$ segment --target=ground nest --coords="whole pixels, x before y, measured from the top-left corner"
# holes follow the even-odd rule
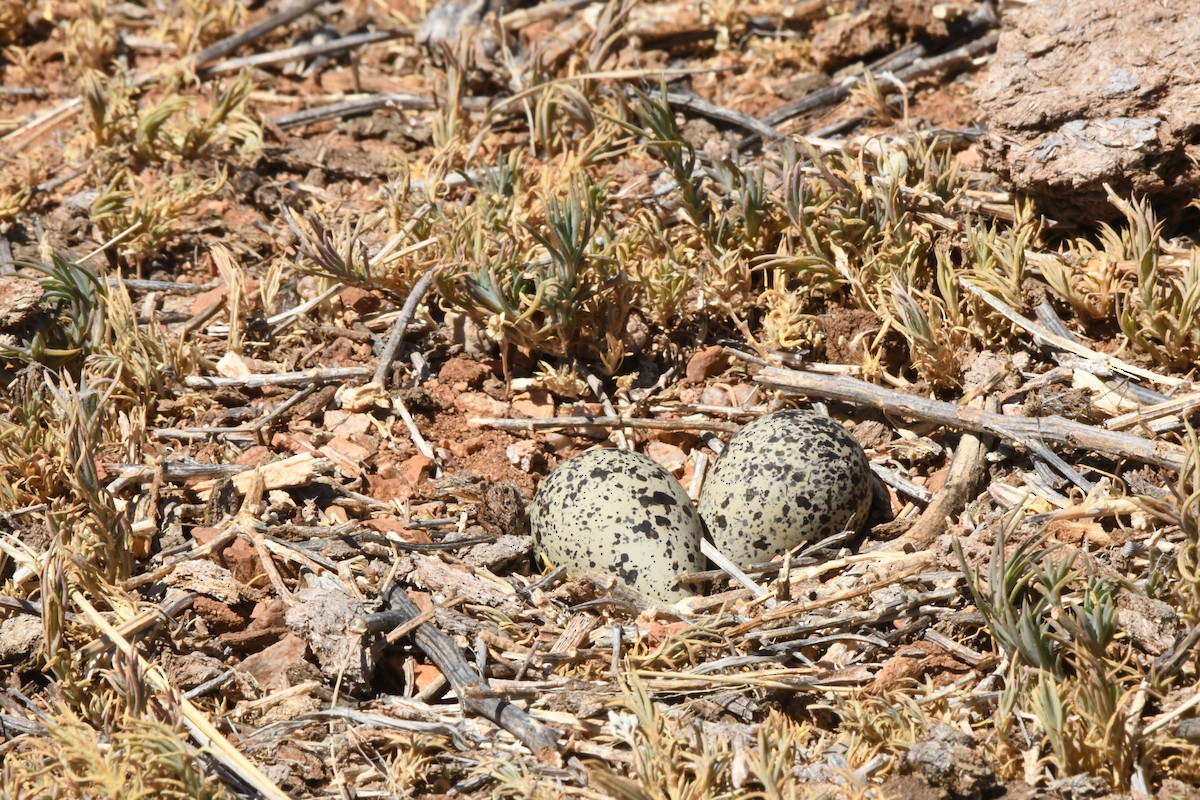
[[[410,796],[655,798],[1191,796],[1200,781],[1196,695],[1200,626],[1200,483],[1193,374],[1200,358],[1200,250],[1192,237],[1197,192],[1187,99],[1199,90],[1183,59],[1196,22],[1177,11],[1099,3],[768,2],[743,6],[682,2],[277,3],[0,0],[0,478],[0,797]],[[526,511],[537,485],[562,461],[595,446],[635,449],[675,476],[694,502],[732,433],[781,408],[814,409],[841,422],[868,454],[874,496],[865,531],[836,533],[764,564],[707,563],[680,578],[703,590],[671,606],[636,593],[612,574],[569,574],[536,558]]]

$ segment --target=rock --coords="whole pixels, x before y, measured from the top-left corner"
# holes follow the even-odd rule
[[[546,389],[536,387],[512,396],[511,406],[515,416],[533,418],[546,418],[555,416],[555,404],[553,395]]]
[[[1117,596],[1116,626],[1119,631],[1125,633],[1135,646],[1152,656],[1159,657],[1175,646],[1182,627],[1178,613],[1168,603],[1130,592],[1119,592]]]
[[[408,524],[400,520],[384,517],[378,517],[362,521],[364,527],[383,534],[393,534],[398,540],[419,544],[428,544],[432,541],[428,534],[420,530],[409,528]]]
[[[335,435],[350,436],[365,434],[373,427],[373,417],[369,414],[349,411],[342,409],[330,409],[324,413],[323,418],[325,430]]]
[[[978,796],[996,785],[996,777],[992,766],[972,736],[944,724],[938,724],[924,737],[914,743],[905,757],[905,765],[909,770],[922,776],[929,784],[945,789],[951,797],[968,798]]]
[[[429,477],[436,467],[436,461],[422,454],[416,454],[403,461],[397,468],[400,476],[412,487],[417,487]]]
[[[369,686],[381,647],[368,641],[366,634],[355,624],[363,612],[362,602],[349,595],[339,579],[327,576],[308,576],[308,584],[295,593],[295,602],[284,614],[285,624],[298,636],[302,637],[315,656],[322,673],[327,678],[341,682],[355,692]]]
[[[321,509],[320,524],[328,526],[336,526],[341,525],[349,521],[349,514],[344,507],[333,505],[327,505]]]
[[[1200,75],[1194,68],[1194,43],[1200,36],[1200,19],[1188,4],[1128,3],[1123,0],[1049,0],[1024,6],[1005,17],[996,57],[976,98],[990,129],[982,152],[986,166],[1012,181],[1018,192],[1032,196],[1053,218],[1094,226],[1099,220],[1116,218],[1118,211],[1108,200],[1103,184],[1109,184],[1118,196],[1144,195],[1161,204],[1190,200],[1200,187],[1200,145],[1195,144],[1200,128]]]
[[[268,692],[289,687],[292,683],[289,677],[289,672],[304,659],[307,646],[304,640],[298,636],[288,633],[279,641],[241,661],[240,669],[250,674],[261,691]]]
[[[715,406],[731,406],[729,394],[726,390],[715,387],[706,387],[699,397],[699,402],[704,405]]]
[[[243,536],[237,536],[223,550],[221,554],[222,563],[227,567],[231,575],[245,587],[265,579],[265,573],[258,552],[252,544]]]
[[[380,298],[372,293],[358,287],[348,286],[342,289],[340,295],[340,301],[343,306],[356,312],[360,315],[373,313],[379,309],[382,304]]]
[[[1051,781],[1046,788],[1065,800],[1092,800],[1099,798],[1111,796],[1111,789],[1104,778],[1096,775],[1079,774]]]
[[[44,631],[41,620],[38,616],[21,614],[0,621],[0,662],[8,663],[25,660],[33,655],[40,646]]]
[[[340,473],[348,478],[355,479],[360,477],[362,470],[361,464],[372,455],[373,451],[344,436],[336,436],[325,445],[319,448],[318,452],[330,459],[337,466]]]
[[[454,595],[465,598],[466,602],[493,609],[500,614],[514,615],[521,612],[522,606],[513,589],[505,582],[479,577],[467,568],[448,564],[436,557],[413,555],[415,569],[411,578],[414,586],[442,593],[446,596]]]
[[[527,510],[528,502],[520,487],[512,481],[502,480],[488,483],[484,490],[483,501],[476,512],[478,521],[490,534],[500,537],[525,535],[529,531]]]
[[[697,383],[721,373],[729,366],[729,356],[721,345],[712,345],[697,350],[689,360],[686,369],[686,377],[689,382]]]
[[[18,326],[25,322],[37,309],[44,292],[40,285],[35,281],[16,276],[0,276],[0,331]]]
[[[878,449],[890,443],[893,438],[893,432],[891,428],[883,423],[873,420],[864,420],[854,425],[851,431],[855,438],[865,450]]]
[[[193,602],[193,611],[204,621],[210,634],[217,634],[242,629],[246,621],[245,617],[228,604],[200,594]]]
[[[246,586],[238,579],[232,571],[211,561],[195,559],[177,565],[162,581],[167,585],[183,591],[192,592],[208,597],[225,604],[236,604],[248,598]],[[238,537],[224,551],[225,558],[228,559],[230,551],[243,541]]]
[[[859,3],[855,13],[834,16],[819,27],[811,42],[811,57],[820,69],[830,72],[842,66],[895,48],[898,41],[907,43],[915,41],[934,42],[948,38],[956,24],[960,24],[981,5],[970,0],[954,3],[934,3],[923,0],[875,0],[870,3]]]
[[[229,351],[224,354],[218,361],[216,365],[216,370],[218,374],[224,377],[237,378],[244,378],[250,375],[252,371],[247,364],[245,360],[240,354]]]
[[[518,440],[508,445],[505,451],[507,459],[520,470],[527,473],[532,472],[536,464],[541,461],[542,449],[540,443],[534,440],[527,439],[525,440]]]
[[[172,686],[185,690],[191,689],[217,677],[224,672],[224,667],[221,661],[209,655],[199,652],[191,652],[169,660],[167,667],[167,673]]]
[[[488,365],[464,356],[457,356],[446,361],[438,373],[438,380],[459,392],[463,392],[473,389],[479,389],[483,384],[486,378],[492,374],[492,370]]]
[[[498,349],[497,342],[486,334],[486,330],[479,325],[474,319],[465,313],[454,311],[446,311],[444,319],[444,324],[449,332],[449,337],[454,343],[462,345],[464,353],[468,356],[482,358],[494,355]]]
[[[377,472],[368,472],[365,477],[367,482],[367,492],[372,498],[385,503],[396,501],[404,502],[410,499],[415,493],[414,487],[399,471],[395,465],[385,465]]]
[[[486,569],[492,573],[496,573],[519,566],[528,562],[533,549],[533,540],[531,536],[522,536],[504,535],[495,541],[472,546],[462,557],[464,563],[475,569]]]
[[[688,460],[686,453],[676,445],[661,441],[651,441],[646,446],[646,455],[677,477],[679,476]]]
[[[484,418],[495,417],[503,418],[510,416],[511,405],[494,398],[483,392],[460,392],[454,398],[456,408],[468,417],[480,417]]]
[[[877,6],[852,15],[831,20],[812,38],[812,56],[818,67],[826,71],[831,71],[841,65],[885,49],[891,44],[892,36],[887,7]]]

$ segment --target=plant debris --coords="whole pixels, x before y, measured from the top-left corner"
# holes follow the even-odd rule
[[[1170,180],[1170,204],[1153,187],[1176,168],[1137,158],[1087,180],[1081,208],[994,158],[1006,124],[1051,137],[1068,122],[1003,122],[997,108],[1031,108],[1031,92],[1003,80],[1019,33],[1068,4],[919,3],[771,2],[739,6],[681,1],[454,5],[187,0],[173,5],[29,0],[0,6],[0,509],[0,795],[95,796],[840,797],[1185,795],[1200,783],[1196,652],[1200,621],[1199,249],[1188,233],[1194,183]],[[554,467],[596,445],[637,450],[673,473],[694,501],[730,436],[753,419],[787,407],[813,408],[842,422],[866,450],[875,484],[866,532],[807,543],[766,564],[705,564],[679,578],[705,590],[670,607],[603,573],[569,573],[534,554],[526,504]],[[1085,30],[1063,30],[1031,47],[1117,74],[1132,47],[1101,63]],[[1090,121],[1129,117],[1127,92],[1100,92],[1067,70],[1040,78],[1088,96]],[[1143,32],[1162,44],[1186,39],[1187,22],[1160,10]]]

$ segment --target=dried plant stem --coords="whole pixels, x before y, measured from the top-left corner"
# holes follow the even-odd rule
[[[1183,396],[1175,398],[1109,419],[1104,423],[1105,427],[1111,430],[1123,430],[1174,415],[1187,415],[1200,407],[1200,393],[1190,393]]]
[[[735,564],[719,550],[706,539],[701,539],[701,552],[725,573],[731,577],[739,584],[747,590],[757,599],[764,600],[770,598],[770,593],[756,582],[744,571]]]
[[[703,117],[728,124],[734,125],[770,141],[774,141],[783,138],[783,134],[769,124],[743,113],[714,104],[691,92],[667,92],[666,99],[672,106],[691,111]]]
[[[1032,334],[1038,343],[1046,345],[1090,359],[1100,361],[1113,370],[1130,376],[1139,377],[1161,385],[1176,386],[1185,383],[1184,379],[1160,374],[1132,365],[1067,338],[1054,334],[1034,321],[1018,313],[999,298],[965,279],[960,279],[961,285],[986,303],[1016,326]]]
[[[923,503],[929,503],[933,498],[933,494],[923,487],[915,484],[896,471],[875,463],[870,463],[871,470],[880,480],[897,491]]]
[[[995,47],[999,34],[991,33],[941,55],[929,57],[924,47],[906,48],[899,52],[888,55],[871,65],[870,73],[884,91],[894,90],[895,86],[883,78],[890,72],[901,82],[908,81],[945,69],[957,66]],[[775,111],[765,117],[764,121],[772,126],[817,109],[832,105],[848,97],[855,86],[866,78],[858,78],[818,90],[791,104]],[[996,24],[994,11],[989,8],[981,10],[972,16],[966,33],[971,33]]]
[[[401,397],[397,396],[392,398],[393,407],[406,427],[414,444],[422,455],[436,461],[436,453],[433,448],[423,436],[420,431],[407,406]]]
[[[647,409],[651,413],[696,414],[705,414],[715,416],[756,418],[777,409],[769,405],[741,406],[723,406],[704,404],[674,403],[667,403],[659,405],[652,405]]]
[[[470,418],[468,424],[479,427],[488,427],[501,430],[534,431],[560,428],[583,427],[592,427],[613,428],[618,427],[657,430],[702,430],[728,432],[736,432],[742,427],[738,424],[711,420],[631,418],[616,416],[572,416],[560,417],[521,419],[493,418]]]
[[[78,264],[87,261],[99,255],[141,228],[143,223],[139,221],[129,226],[125,229],[115,234],[109,239],[95,248],[87,254],[77,260]]]
[[[220,436],[226,441],[233,443],[250,443],[258,440],[254,434],[239,427],[197,427],[182,429],[156,429],[150,433],[156,439],[162,441],[174,440],[191,442],[196,441],[203,441]]]
[[[927,568],[933,557],[928,553],[919,555],[913,563],[903,563],[901,567],[888,577],[853,588],[808,601],[782,604],[775,608],[764,611],[759,617],[752,619],[729,630],[729,636],[740,637],[769,623],[782,619],[796,618],[797,616],[863,596],[914,577]]]
[[[838,616],[823,618],[783,627],[751,631],[744,636],[742,640],[793,640],[822,630],[841,629],[855,630],[859,625],[875,625],[893,620],[905,614],[912,613],[915,608],[917,615],[928,613],[931,604],[952,600],[959,595],[959,588],[947,588],[912,594],[877,609],[849,612]]]
[[[296,318],[315,308],[328,299],[338,294],[346,288],[343,283],[338,282],[328,288],[315,297],[293,307],[267,318],[265,322],[272,327],[273,331],[277,332]],[[229,325],[215,325],[207,329],[206,333],[211,336],[228,336]]]
[[[216,436],[222,436],[231,441],[257,441],[264,430],[283,414],[317,390],[315,384],[310,384],[280,403],[265,416],[253,422],[237,426],[216,426],[175,429],[154,429],[151,434],[157,439],[164,440],[174,439],[192,441],[203,440]]]
[[[1196,707],[1200,705],[1200,691],[1181,704],[1170,711],[1164,713],[1156,718],[1141,731],[1143,736],[1147,736],[1166,726],[1176,719],[1184,715]]]
[[[577,373],[584,377],[587,384],[602,405],[604,411],[607,416],[619,416],[600,379],[594,374],[581,367],[576,366]],[[618,428],[613,431],[613,438],[620,449],[631,449],[629,442],[623,430]]]
[[[788,575],[788,579],[793,587],[798,587],[808,581],[815,580],[828,573],[856,564],[884,564],[896,562],[908,564],[914,559],[924,559],[923,563],[927,563],[929,555],[925,553],[912,555],[889,550],[881,550],[835,558],[827,558],[802,568],[792,568]],[[742,589],[705,596],[696,596],[686,599],[676,606],[685,608],[688,613],[709,613],[724,606],[732,599],[748,597],[750,593]],[[770,565],[751,565],[743,571],[749,574],[768,574],[769,569],[761,569]],[[689,578],[699,575],[708,578],[708,573],[689,574]],[[771,566],[783,566],[778,562],[771,562]]]
[[[231,771],[265,797],[275,800],[288,800],[288,796],[218,730],[201,710],[186,698],[179,695],[178,700],[185,725],[201,747],[206,748]],[[96,626],[125,657],[136,661],[140,672],[156,691],[166,694],[175,694],[175,688],[159,667],[145,660],[132,644],[114,627],[109,623],[79,590],[72,590],[71,599],[92,624]]]
[[[544,91],[556,85],[580,83],[585,81],[608,80],[655,80],[692,75],[713,74],[731,72],[737,68],[716,65],[716,67],[639,69],[627,69],[587,72],[556,78],[529,87],[514,94],[501,98],[492,105],[492,110],[498,110]]]
[[[154,479],[161,471],[161,481],[169,483],[186,483],[193,481],[232,476],[250,470],[248,466],[236,464],[204,464],[181,461],[166,461],[157,466],[129,465],[116,465],[109,463],[104,466],[109,470],[120,470],[119,476],[106,487],[108,492],[116,494],[131,484]]]
[[[577,9],[591,4],[594,0],[548,0],[528,8],[520,8],[505,14],[500,18],[500,23],[505,30],[516,31],[540,21],[550,19],[560,19]]]
[[[153,570],[144,572],[125,581],[120,587],[126,590],[132,590],[161,579],[169,574],[182,563],[219,551],[235,539],[241,530],[236,527],[231,527],[203,544],[195,546],[181,556],[166,563]]]
[[[1134,435],[1112,431],[1056,416],[1040,417],[1011,416],[957,405],[929,398],[903,394],[848,377],[825,375],[768,366],[757,375],[757,380],[790,392],[876,408],[886,412],[938,423],[949,427],[996,435],[1015,443],[1040,440],[1079,449],[1091,450],[1118,458],[1128,458],[1177,471],[1184,467],[1187,457],[1183,448],[1166,442],[1148,440]]]
[[[116,630],[123,636],[138,636],[165,621],[173,620],[180,614],[191,607],[198,594],[194,592],[188,592],[172,600],[150,608],[127,619],[117,626]],[[102,637],[87,644],[79,650],[80,661],[87,663],[114,646],[107,637]]]
[[[110,277],[106,279],[106,283],[111,289],[120,286],[131,292],[151,292],[174,293],[187,295],[196,294],[211,290],[222,285],[221,281],[212,281],[204,283],[185,283],[176,281],[160,280],[127,279],[123,277]]]
[[[244,30],[223,39],[196,54],[192,60],[194,65],[200,66],[224,57],[241,47],[260,38],[276,28],[283,26],[315,9],[324,0],[298,0],[298,2],[288,5],[275,14]]]
[[[184,383],[188,388],[203,389],[226,387],[261,388],[269,386],[302,386],[306,384],[330,383],[367,378],[372,374],[370,369],[365,367],[345,367],[341,368],[316,368],[302,371],[270,374],[254,374],[243,377],[199,376],[187,376]]]
[[[388,41],[405,36],[405,33],[397,31],[374,31],[350,35],[326,42],[306,44],[277,51],[266,52],[229,60],[214,64],[199,71],[199,76],[205,78],[215,75],[238,71],[245,68],[305,59],[320,55],[335,53],[379,42]]]
[[[271,124],[283,130],[327,120],[359,115],[385,108],[428,111],[437,107],[437,100],[431,95],[404,93],[380,93],[344,99],[290,114],[276,116],[270,119]],[[465,97],[460,102],[464,110],[475,112],[486,111],[490,101],[486,98]]]
[[[42,132],[42,128],[62,121],[73,115],[82,105],[82,97],[74,97],[43,113],[33,115],[21,126],[7,133],[0,137],[0,143],[8,143],[23,136],[30,137],[18,146],[10,146],[13,151],[18,151],[26,144],[35,140],[35,134]]]
[[[451,639],[431,623],[425,623],[416,628],[412,636],[416,643],[436,665],[451,684],[465,710],[488,719],[511,733],[535,753],[556,750],[557,736],[554,730],[541,725],[524,711],[503,698],[493,696],[486,680],[477,673]],[[384,594],[389,609],[409,619],[421,617],[421,612],[402,587],[392,584]]]
[[[911,528],[892,545],[897,546],[909,543],[918,548],[926,547],[947,530],[947,519],[955,518],[971,500],[975,498],[987,472],[986,454],[992,449],[992,438],[971,433],[964,433],[955,452],[944,484]],[[971,401],[970,407],[994,413],[999,406],[995,397],[978,397]]]
[[[210,319],[216,315],[225,304],[225,297],[223,296],[214,300],[191,317],[184,321],[179,331],[180,340],[186,340],[196,331]],[[228,329],[225,325],[226,334]]]
[[[417,308],[437,276],[438,268],[434,267],[426,271],[413,287],[406,301],[394,323],[373,375],[372,382],[380,384],[386,388],[387,378],[400,347],[406,327],[415,314]]]

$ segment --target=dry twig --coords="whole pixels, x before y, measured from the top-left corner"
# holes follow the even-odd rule
[[[465,710],[488,719],[511,733],[535,753],[541,755],[556,752],[557,733],[534,720],[523,710],[503,698],[494,696],[486,680],[477,673],[451,639],[430,623],[425,623],[416,628],[413,637],[416,643],[437,666],[449,681]],[[388,607],[402,618],[415,619],[421,616],[421,612],[402,587],[393,583],[384,593]]]
[[[1116,432],[1055,416],[1037,418],[1002,414],[959,406],[934,399],[904,394],[852,378],[767,366],[755,379],[789,392],[875,408],[885,412],[933,422],[950,427],[996,435],[1016,444],[1040,440],[1077,449],[1092,450],[1117,458],[1127,458],[1178,471],[1186,464],[1186,454],[1182,447],[1165,442],[1149,440],[1128,434]]]
[[[565,428],[591,427],[648,429],[653,430],[698,430],[735,432],[741,428],[739,424],[703,419],[662,419],[610,416],[570,416],[558,417],[519,419],[497,418],[472,418],[467,421],[473,426],[515,431],[538,431]]]

